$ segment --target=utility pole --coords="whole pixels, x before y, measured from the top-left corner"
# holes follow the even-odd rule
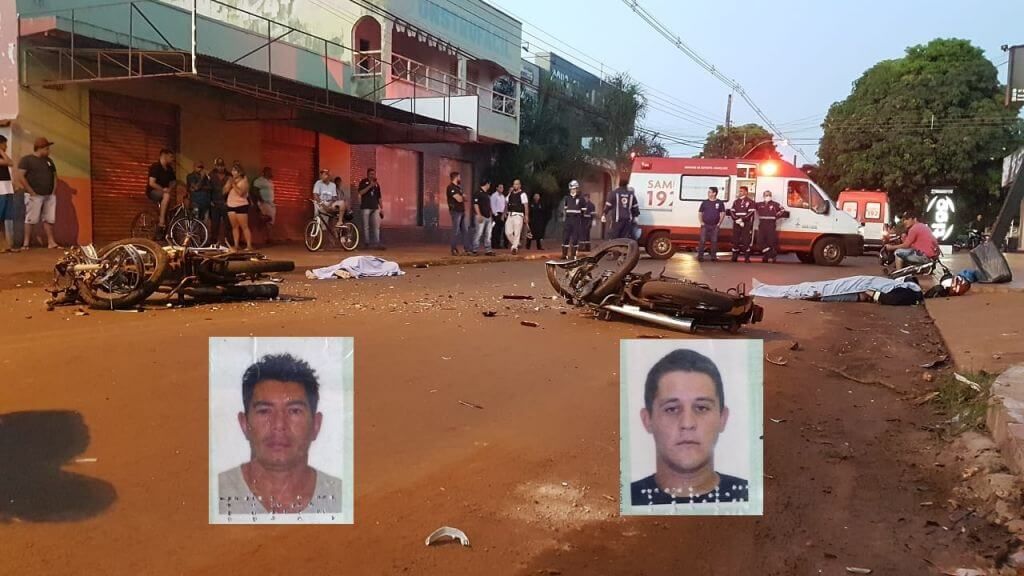
[[[726,116],[725,123],[725,136],[728,137],[730,133],[731,121],[731,111],[733,98],[733,94],[731,92],[728,96]]]

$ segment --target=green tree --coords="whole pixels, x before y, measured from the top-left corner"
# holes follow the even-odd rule
[[[724,126],[720,125],[713,131],[709,133],[700,157],[709,158],[740,158],[763,159],[777,159],[781,157],[777,150],[771,133],[763,127],[755,123],[730,127],[728,135]]]
[[[594,114],[591,118],[596,139],[591,151],[594,156],[614,163],[619,174],[629,172],[632,163],[631,152],[638,152],[637,147],[652,148],[655,143],[651,137],[637,133],[638,124],[646,117],[648,103],[639,84],[626,74],[619,74],[606,81]]]
[[[1003,88],[998,81],[996,67],[968,40],[940,39],[906,49],[905,57],[880,62],[865,72],[854,84],[850,96],[832,105],[823,125],[824,134],[819,152],[821,162],[818,174],[821,184],[834,193],[847,188],[882,189],[888,191],[896,211],[922,208],[932,187],[952,187],[957,189],[960,219],[967,220],[976,213],[996,211],[1002,158],[1022,143],[1022,128],[1017,110],[1003,107]]]

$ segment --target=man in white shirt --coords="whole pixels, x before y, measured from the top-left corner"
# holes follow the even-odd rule
[[[330,177],[330,171],[327,169],[321,169],[320,174],[320,178],[315,184],[313,188],[313,195],[323,211],[334,214],[338,217],[336,225],[340,227],[343,223],[341,216],[345,213],[346,208],[346,204],[344,200],[340,198],[337,187]]]
[[[499,183],[495,187],[491,195],[491,210],[493,221],[492,247],[495,248],[505,247],[507,241],[504,235],[504,228],[505,214],[507,207],[507,200],[504,185]]]
[[[272,169],[269,167],[264,167],[261,176],[254,180],[253,184],[253,188],[256,192],[255,198],[260,211],[266,219],[267,232],[268,240],[272,237],[272,229],[276,216],[276,207],[274,203],[274,186]]]

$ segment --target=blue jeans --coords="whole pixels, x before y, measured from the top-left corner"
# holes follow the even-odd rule
[[[458,211],[450,210],[450,213],[452,225],[451,250],[456,250],[461,245],[465,244],[466,238],[466,227],[467,229],[466,215],[464,211]]]
[[[367,245],[370,247],[380,246],[380,209],[362,209],[363,222]],[[339,218],[344,216],[340,214]]]
[[[486,251],[492,251],[492,233],[494,222],[492,217],[482,218],[482,222],[478,219],[476,226],[472,247],[472,252],[477,252],[481,245],[481,240],[483,240],[483,244]]]
[[[918,250],[911,248],[905,248],[903,249],[897,249],[894,253],[896,257],[908,265],[921,264],[927,264],[931,259]]]
[[[717,260],[718,244],[718,239],[719,227],[717,226],[701,225],[698,250],[698,258],[702,258],[704,253],[707,241],[710,241],[711,247],[710,255],[712,260]]]

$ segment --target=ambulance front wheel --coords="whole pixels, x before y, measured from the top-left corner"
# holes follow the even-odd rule
[[[813,251],[815,263],[824,266],[836,266],[840,264],[845,257],[845,249],[839,238],[831,237],[819,239],[814,245]]]
[[[646,251],[653,259],[670,259],[675,253],[676,249],[667,232],[657,232],[650,235],[646,244]]]

